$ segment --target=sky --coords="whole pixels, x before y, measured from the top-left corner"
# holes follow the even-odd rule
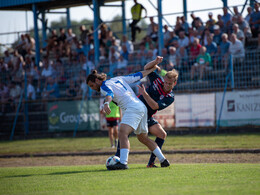
[[[14,42],[18,37],[18,33],[15,33],[7,35],[3,35],[2,33],[13,32],[17,32],[25,31],[29,29],[33,28],[33,15],[31,11],[26,12],[16,11],[0,11],[0,44],[8,44]],[[207,20],[209,11],[204,11],[196,12],[196,10],[212,9],[217,8],[221,8],[223,4],[222,0],[187,0],[187,11],[194,11],[195,15],[201,17],[203,21]],[[168,15],[164,17],[170,25],[174,25],[176,17],[182,15],[183,7],[183,0],[162,0],[162,13]],[[93,13],[91,9],[87,6],[82,6],[78,7],[70,8],[70,14],[71,20],[79,21],[85,18],[89,19],[93,19]],[[101,7],[101,17],[103,21],[110,21],[113,17],[117,15],[121,15],[122,11],[120,7]],[[157,15],[156,9],[151,5],[151,3],[157,7],[157,0],[138,0],[147,10],[148,17]],[[131,18],[131,14],[130,10],[133,5],[134,4],[132,0],[126,0],[125,4],[126,18],[129,19]],[[58,20],[62,17],[66,17],[66,14],[47,14],[46,17],[50,23],[52,21]],[[239,12],[242,8],[242,5],[247,1],[245,0],[228,0],[228,6],[240,5],[239,8]],[[210,10],[213,14],[213,18],[217,18],[217,14],[221,14],[223,13],[221,9],[215,10]],[[191,19],[188,13],[187,21],[191,23]],[[110,4],[121,4],[121,2],[114,2]],[[38,21],[38,27],[41,28],[41,22]],[[57,11],[65,11],[65,9],[58,9]],[[243,15],[246,15],[246,8],[243,13]],[[149,23],[149,19],[147,17],[146,22]],[[167,24],[164,20],[162,24]],[[157,22],[157,19],[154,20]]]

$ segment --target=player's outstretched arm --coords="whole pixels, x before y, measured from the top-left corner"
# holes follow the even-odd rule
[[[148,105],[154,110],[158,110],[159,108],[159,106],[157,102],[153,100],[150,96],[146,91],[144,86],[142,83],[142,86],[140,86],[138,85],[139,90],[139,94],[141,94],[144,98]]]
[[[163,57],[159,56],[156,56],[158,57],[154,60],[148,63],[144,66],[144,70],[148,70],[153,68],[157,65],[161,63],[163,61]]]

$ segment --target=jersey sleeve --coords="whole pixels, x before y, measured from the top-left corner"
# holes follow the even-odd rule
[[[142,79],[143,78],[143,74],[140,72],[139,72],[125,76],[122,76],[122,78],[125,82],[129,84],[129,83],[133,83]]]
[[[104,81],[101,86],[100,89],[101,94],[105,96],[111,96],[113,98],[114,97],[114,93],[111,87],[109,87],[106,81]]]
[[[157,101],[158,105],[159,105],[159,109],[157,110],[162,110],[170,105],[174,102],[174,95],[173,94],[169,94],[166,98],[165,96],[162,100]]]

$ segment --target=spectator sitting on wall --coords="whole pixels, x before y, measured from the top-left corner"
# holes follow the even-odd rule
[[[199,82],[201,82],[203,78],[205,70],[212,70],[211,59],[210,54],[205,51],[207,51],[205,46],[202,46],[200,50],[200,53],[195,64],[191,66],[191,81],[194,81],[194,77],[195,71],[199,71]]]

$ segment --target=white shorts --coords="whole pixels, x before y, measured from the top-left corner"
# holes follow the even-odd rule
[[[139,104],[137,108],[133,108],[133,107],[128,108],[124,111],[122,112],[123,116],[120,124],[126,124],[130,126],[134,129],[134,132],[135,134],[148,133],[147,116],[147,110],[146,106],[142,103],[143,104]]]

